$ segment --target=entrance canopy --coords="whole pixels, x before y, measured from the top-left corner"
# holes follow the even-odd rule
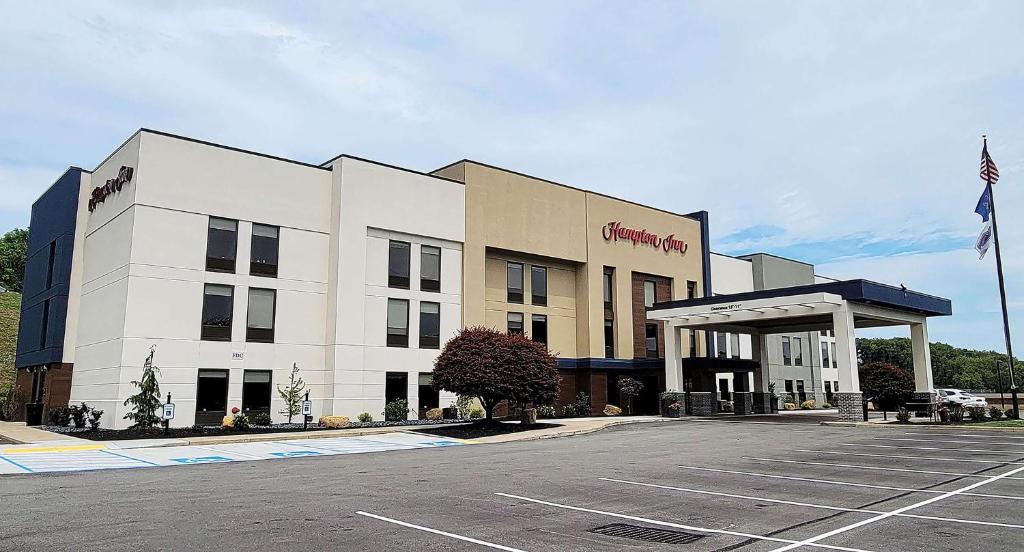
[[[910,325],[917,392],[933,393],[927,333],[927,317],[952,314],[951,302],[947,299],[866,280],[850,280],[657,303],[647,311],[647,319],[664,323],[666,339],[666,386],[678,389],[683,381],[680,329],[752,334],[753,360],[760,364],[755,370],[755,392],[765,392],[769,378],[765,369],[768,365],[766,336],[771,334],[809,332],[833,330],[835,334],[840,385],[844,392],[860,395],[854,329],[885,326]]]

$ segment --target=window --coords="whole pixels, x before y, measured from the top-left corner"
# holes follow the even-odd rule
[[[547,306],[547,270],[545,267],[531,266],[531,301],[532,305]]]
[[[432,373],[418,373],[418,397],[420,418],[425,418],[426,412],[431,409],[436,408],[440,406],[439,394],[439,390],[433,386],[432,377]]]
[[[49,245],[48,261],[46,277],[46,289],[52,288],[54,267],[55,262],[56,242],[52,241]]]
[[[613,283],[614,269],[606,266],[603,271],[603,295],[604,307],[606,311],[611,311],[613,308]]]
[[[229,370],[217,370],[199,369],[196,390],[196,403],[195,422],[202,425],[219,424],[227,412],[227,403],[229,376]]]
[[[39,345],[39,349],[45,349],[47,345],[50,304],[50,299],[46,299],[43,303],[40,337]]]
[[[807,399],[807,395],[805,389],[804,380],[796,380],[796,389],[799,401],[799,403],[804,403]]]
[[[531,335],[532,340],[547,345],[547,317],[544,315],[533,314],[532,316]]]
[[[272,388],[271,385],[271,371],[257,370],[244,370],[243,375],[242,398],[242,410],[247,413],[253,411],[263,411],[269,414]]]
[[[644,306],[649,308],[653,306],[655,302],[655,293],[656,289],[655,282],[650,280],[644,280],[643,284],[644,292]]]
[[[250,288],[247,312],[247,325],[246,338],[247,342],[274,343],[274,337],[276,302],[276,291],[271,289]]]
[[[409,289],[410,284],[409,280],[410,268],[410,243],[391,240],[389,243],[389,257],[388,286],[394,288]]]
[[[237,221],[233,220],[210,217],[208,225],[208,236],[206,270],[218,272],[235,272],[235,263],[237,244]]]
[[[409,304],[408,300],[398,299],[388,299],[387,308],[387,332],[386,345],[389,347],[408,347],[408,324]]]
[[[730,336],[731,358],[735,359],[739,359],[741,355],[740,354],[740,338],[739,334],[735,333],[731,333]]]
[[[645,341],[646,357],[650,359],[653,358],[658,358],[658,324],[645,324]]]
[[[510,334],[514,334],[523,335],[524,331],[523,325],[524,321],[524,315],[521,313],[507,313],[507,332]]]
[[[728,355],[727,348],[727,344],[728,334],[723,332],[716,332],[716,353],[718,358],[726,358]]]
[[[803,353],[802,344],[802,339],[799,337],[793,337],[792,342],[793,364],[796,366],[802,366],[802,351]]]
[[[202,316],[201,339],[213,341],[230,341],[233,313],[233,287],[224,285],[206,284],[204,290],[204,295]]]
[[[784,336],[781,338],[782,346],[782,350],[783,364],[789,366],[787,365],[792,365],[792,359],[790,339],[788,336]]]
[[[726,401],[731,401],[731,394],[729,390],[729,383],[728,379],[718,379],[719,395],[719,400]]]
[[[604,320],[604,334],[605,358],[615,358],[614,347],[614,322],[611,320]]]
[[[833,401],[833,395],[832,386],[830,381],[824,381],[824,389],[826,401],[830,403]]]
[[[689,354],[690,358],[697,358],[697,337],[696,330],[690,329],[689,332],[689,346],[690,352]]]
[[[431,302],[420,302],[420,309],[419,336],[419,348],[426,349],[439,349],[440,321],[439,303]]]
[[[838,365],[836,350],[837,351],[835,341],[830,344],[831,353],[832,367],[837,369]]]
[[[826,342],[820,342],[821,354],[821,363],[822,367],[827,367],[830,365],[829,354],[829,344]]]
[[[385,389],[385,402],[390,402],[396,400],[408,400],[408,373],[404,372],[386,372]],[[407,414],[402,419],[407,419]]]
[[[524,303],[523,292],[524,275],[523,272],[523,263],[507,262],[507,302],[512,303]]]
[[[687,281],[687,299],[693,299],[697,297],[697,283],[694,281]]]
[[[839,388],[839,382],[837,381],[833,381],[833,390],[838,393],[840,389]]]
[[[787,395],[786,400],[792,402],[794,399],[794,384],[793,380],[785,380],[785,391]]]
[[[259,276],[272,277],[277,277],[278,271],[279,239],[279,227],[259,224],[252,224],[252,236],[250,266],[250,274]]]
[[[441,248],[430,246],[421,246],[421,274],[420,287],[421,291],[436,292],[440,291]]]

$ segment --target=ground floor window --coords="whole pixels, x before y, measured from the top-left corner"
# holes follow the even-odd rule
[[[404,372],[386,372],[385,399],[386,403],[397,399],[408,400],[408,373]]]
[[[548,337],[547,320],[547,316],[543,315],[538,315],[532,315],[531,336],[532,340],[546,345]]]
[[[824,389],[826,400],[826,402],[832,403],[833,399],[832,382],[828,381],[824,381]]]
[[[614,347],[614,327],[613,320],[604,320],[604,336],[605,358],[615,358]]]
[[[524,317],[523,313],[517,313],[509,312],[507,315],[507,334],[514,334],[523,335],[524,331]]]
[[[796,387],[799,403],[803,403],[807,400],[807,396],[805,388],[804,380],[796,380]]]
[[[784,387],[786,395],[787,395],[786,400],[791,402],[795,399],[794,392],[794,384],[793,380],[785,380]]]
[[[419,418],[424,418],[428,410],[440,407],[439,392],[432,384],[432,374],[428,373],[419,373],[418,378],[419,414]]]
[[[227,370],[199,370],[196,391],[196,423],[204,425],[219,425],[227,412],[227,401],[229,374]]]
[[[731,401],[731,394],[729,390],[729,384],[728,379],[719,379],[719,390],[720,400],[725,401]]]
[[[242,410],[247,413],[257,411],[270,412],[271,397],[272,389],[271,384],[272,372],[264,370],[245,370],[243,374],[242,399]]]

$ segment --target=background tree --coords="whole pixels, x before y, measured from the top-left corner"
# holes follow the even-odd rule
[[[874,400],[877,405],[884,410],[893,410],[910,399],[915,389],[915,382],[913,377],[905,371],[888,362],[873,362],[860,366],[859,375],[861,389],[865,397]]]
[[[644,386],[643,383],[631,377],[626,376],[618,378],[618,387],[620,395],[624,400],[628,416],[633,414],[632,408],[634,399],[639,395]]]
[[[995,351],[985,351],[955,347],[944,343],[930,343],[934,385],[939,388],[984,389],[995,391],[1009,391],[1009,380],[1006,364],[1006,354]],[[913,365],[911,343],[908,338],[875,339],[869,338],[857,339],[858,354],[862,363],[885,362],[891,363],[908,374],[913,375]]]
[[[513,401],[524,405],[531,403],[535,406],[552,404],[557,396],[559,380],[555,357],[550,354],[545,346],[518,334],[510,335],[480,326],[462,329],[458,335],[448,342],[435,362],[433,376],[433,387],[465,396],[471,396],[479,398],[488,420],[492,420],[494,408],[503,400]]]
[[[303,395],[305,388],[305,383],[298,375],[299,370],[296,363],[293,363],[293,369],[290,375],[289,384],[282,389],[280,384],[277,389],[279,394],[286,406],[279,412],[288,416],[288,423],[292,423],[293,417],[300,414],[303,400]]]
[[[28,229],[15,228],[0,237],[0,286],[9,291],[22,292],[28,240]]]
[[[160,423],[162,418],[157,414],[162,406],[157,376],[159,369],[153,365],[153,360],[156,346],[152,346],[144,363],[143,372],[140,380],[130,382],[135,386],[139,388],[139,392],[125,400],[123,404],[131,407],[131,411],[122,418],[134,421],[132,428],[150,428]]]

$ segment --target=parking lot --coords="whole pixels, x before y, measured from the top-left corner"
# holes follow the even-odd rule
[[[632,550],[757,551],[802,549],[870,551],[1017,550],[1024,535],[1024,433],[931,429],[919,427],[855,428],[725,421],[691,421],[624,426],[588,435],[547,440],[229,464],[0,478],[0,504],[31,515],[8,516],[0,529],[6,549],[45,548],[54,550],[124,548],[167,549],[167,535],[175,537],[173,549],[223,549],[227,547],[262,550],[497,550],[518,551]]]

